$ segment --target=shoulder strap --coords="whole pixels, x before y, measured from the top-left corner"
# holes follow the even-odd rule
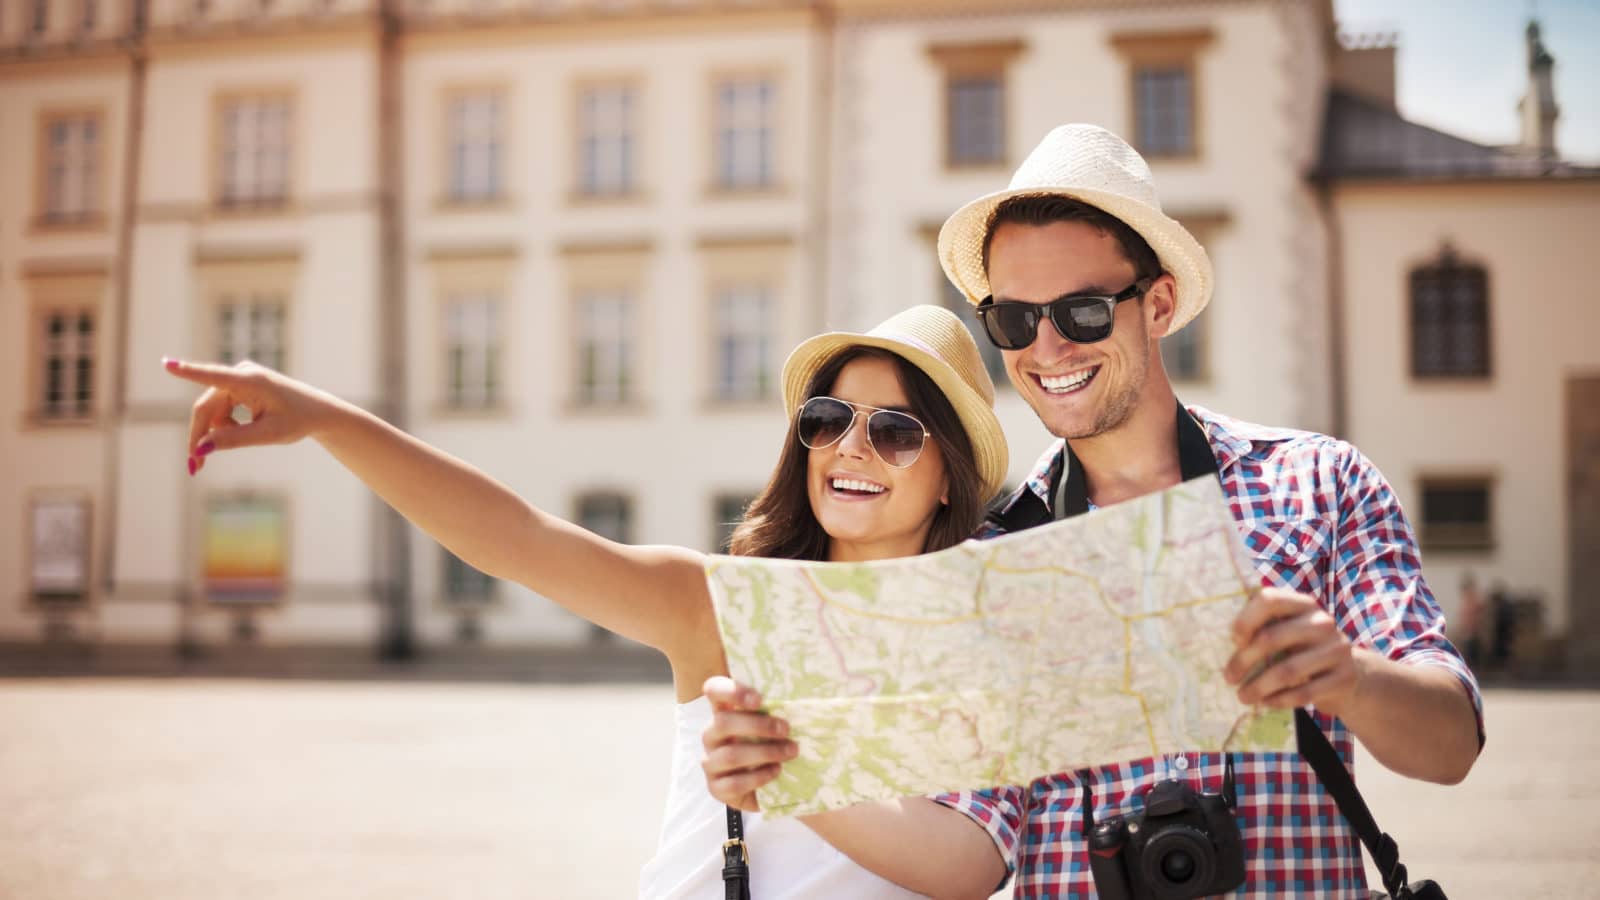
[[[723,863],[722,876],[725,886],[725,900],[750,900],[748,860],[748,849],[744,839],[742,813],[729,805],[726,812],[728,838],[722,846]]]
[[[1294,713],[1297,744],[1300,754],[1308,763],[1369,852],[1390,895],[1395,898],[1409,897],[1406,868],[1399,860],[1397,844],[1388,834],[1381,832],[1348,771],[1324,733],[1304,708],[1296,708]]]

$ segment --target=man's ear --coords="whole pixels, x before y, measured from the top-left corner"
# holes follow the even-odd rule
[[[1176,311],[1176,281],[1170,273],[1164,273],[1153,282],[1150,289],[1145,295],[1144,310],[1148,332],[1151,336],[1157,338],[1167,336]]]

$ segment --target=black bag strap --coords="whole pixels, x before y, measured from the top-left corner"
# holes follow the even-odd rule
[[[1297,744],[1301,756],[1310,766],[1371,855],[1387,890],[1393,898],[1410,897],[1405,865],[1400,862],[1397,844],[1388,834],[1381,831],[1344,764],[1322,730],[1304,708],[1296,708],[1294,713]]]
[[[727,830],[728,838],[722,845],[723,866],[722,875],[725,887],[725,900],[750,900],[749,875],[748,864],[749,858],[747,845],[744,839],[742,813],[729,805],[726,809]]]

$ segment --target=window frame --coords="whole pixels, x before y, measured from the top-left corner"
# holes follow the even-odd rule
[[[650,297],[648,276],[655,249],[651,240],[623,243],[574,243],[561,246],[566,279],[566,299],[563,305],[565,341],[561,342],[560,375],[563,381],[564,411],[568,414],[637,414],[648,410],[651,365],[654,351],[650,341],[655,307],[645,299]],[[586,299],[594,294],[622,294],[632,304],[625,319],[630,340],[629,357],[631,377],[627,389],[620,399],[596,401],[585,395],[582,380],[582,342]]]
[[[760,194],[780,191],[785,181],[784,173],[785,157],[782,141],[786,86],[780,70],[773,68],[722,69],[711,74],[708,95],[708,195]],[[722,139],[724,116],[722,97],[724,86],[764,84],[768,91],[764,112],[765,148],[764,177],[757,180],[724,178]]]
[[[1494,375],[1494,333],[1493,294],[1489,267],[1480,261],[1462,258],[1448,242],[1431,257],[1407,268],[1402,288],[1406,301],[1403,306],[1406,325],[1407,372],[1413,382],[1421,384],[1444,384],[1483,385],[1492,382]],[[1418,308],[1419,303],[1417,285],[1420,277],[1443,273],[1475,275],[1481,284],[1481,321],[1480,325],[1481,371],[1467,371],[1460,367],[1446,366],[1438,371],[1422,371],[1420,365],[1419,343],[1423,336]],[[1443,328],[1446,323],[1440,322],[1433,326]],[[1452,298],[1447,295],[1443,298],[1448,304]]]
[[[254,216],[280,214],[288,211],[294,203],[298,184],[297,169],[299,157],[298,106],[295,88],[262,86],[258,88],[219,91],[214,97],[212,121],[212,149],[211,206],[216,213],[226,216]],[[229,192],[229,173],[226,162],[229,151],[226,120],[231,108],[240,104],[262,104],[279,102],[284,106],[283,143],[283,182],[281,195],[266,195],[259,192],[260,172],[253,172],[252,179],[257,185],[255,191],[247,196],[230,197]]]
[[[710,332],[714,344],[711,356],[712,376],[711,392],[715,402],[724,404],[765,403],[773,399],[778,387],[778,374],[775,356],[777,342],[775,337],[779,327],[779,304],[776,290],[769,280],[723,278],[713,284],[710,297],[712,325]],[[754,339],[760,342],[758,353],[759,358],[754,387],[746,387],[744,381],[729,381],[730,374],[724,366],[724,348],[730,339],[736,340],[750,335],[732,333],[725,308],[729,302],[759,296],[761,310],[762,328]]]
[[[644,124],[647,120],[646,93],[643,77],[621,75],[607,78],[587,77],[576,82],[572,91],[572,120],[573,126],[571,199],[576,203],[626,202],[639,198],[643,192],[645,157]],[[620,183],[616,185],[591,184],[587,177],[589,161],[586,151],[591,137],[587,103],[590,97],[605,92],[618,92],[629,98],[622,135],[627,150]]]
[[[33,229],[43,231],[97,230],[105,228],[111,157],[107,129],[109,118],[106,107],[101,104],[71,107],[53,107],[39,111],[37,125]],[[50,209],[50,171],[51,163],[50,130],[54,124],[72,120],[93,121],[97,138],[92,160],[86,162],[93,169],[93,183],[83,190],[85,207],[76,214],[61,215]]]
[[[1028,47],[1021,38],[978,42],[933,44],[928,47],[928,55],[940,71],[938,94],[939,113],[937,117],[942,166],[944,172],[981,172],[1009,168],[1013,144],[1011,137],[1014,101],[1009,72],[1010,66]],[[998,153],[994,159],[959,159],[954,151],[955,97],[952,89],[957,80],[993,79],[999,86],[998,116],[999,120]]]
[[[1417,477],[1416,486],[1417,508],[1416,529],[1419,546],[1425,552],[1489,551],[1496,547],[1496,478],[1492,472],[1466,472],[1432,473],[1425,472]],[[1436,523],[1429,518],[1427,497],[1431,490],[1482,489],[1484,496],[1485,515],[1482,524]]]
[[[1215,40],[1215,32],[1209,27],[1173,30],[1118,32],[1110,36],[1110,43],[1126,64],[1126,132],[1130,137],[1130,143],[1150,162],[1196,162],[1204,158],[1206,142],[1201,63],[1201,56]],[[1141,71],[1158,70],[1181,70],[1187,74],[1189,126],[1189,145],[1186,150],[1175,152],[1150,147],[1149,136],[1144,134],[1139,89]]]
[[[510,201],[511,150],[512,132],[512,87],[504,82],[452,83],[441,90],[439,106],[440,122],[439,208],[444,209],[471,209],[507,205]],[[493,167],[490,172],[490,190],[486,193],[456,192],[454,149],[456,145],[455,112],[457,104],[478,98],[487,98],[493,101],[496,111],[492,124]]]
[[[26,273],[28,298],[26,309],[27,337],[25,388],[27,392],[23,408],[23,427],[91,427],[98,422],[105,393],[107,349],[109,273],[101,268],[91,270],[50,273]],[[88,409],[80,414],[47,414],[45,405],[46,367],[49,340],[46,331],[49,318],[58,314],[71,316],[87,314],[92,320],[89,350]]]

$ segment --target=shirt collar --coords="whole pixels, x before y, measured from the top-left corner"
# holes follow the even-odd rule
[[[1290,430],[1257,425],[1233,419],[1210,411],[1200,406],[1187,406],[1188,410],[1202,427],[1217,459],[1219,470],[1226,472],[1251,451],[1253,443],[1283,440],[1295,434]],[[1048,508],[1053,508],[1053,491],[1062,471],[1064,439],[1057,438],[1039,458],[1022,486],[1012,493],[998,509],[1001,514],[1009,513],[1025,495],[1032,494]]]

